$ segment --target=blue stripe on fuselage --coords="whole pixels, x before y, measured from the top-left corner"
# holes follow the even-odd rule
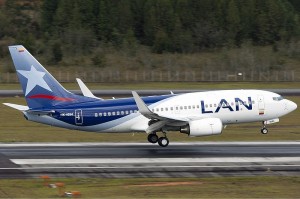
[[[76,125],[75,110],[82,110],[82,124],[77,123],[77,125],[84,126],[89,126],[101,124],[115,120],[129,115],[135,113],[133,112],[138,110],[135,102],[133,98],[124,98],[122,99],[115,99],[92,102],[83,103],[77,104],[70,104],[69,106],[57,107],[54,114],[52,115],[54,118],[72,125]],[[162,100],[176,96],[174,95],[165,95],[161,96],[157,96],[143,97],[143,101],[149,106]],[[121,114],[123,110],[124,114]],[[126,115],[126,110],[128,112]],[[116,114],[119,112],[119,115]],[[106,113],[106,116],[103,114]]]

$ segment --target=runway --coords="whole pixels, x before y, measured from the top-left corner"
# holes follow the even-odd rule
[[[136,177],[196,177],[219,176],[283,175],[288,176],[300,175],[300,142],[207,142],[175,143],[173,141],[169,147],[164,148],[148,143],[38,143],[0,144],[0,178],[28,178],[37,177],[41,175],[49,175],[53,177],[96,177],[109,178]]]

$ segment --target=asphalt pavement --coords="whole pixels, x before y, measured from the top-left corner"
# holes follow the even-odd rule
[[[55,177],[94,177],[111,178],[134,177],[197,177],[220,176],[242,176],[271,175],[282,175],[291,176],[300,175],[300,142],[208,142],[176,143],[172,142],[168,147],[164,148],[148,143],[32,143],[0,144],[0,177],[5,178],[28,178],[37,177],[41,175],[49,175]]]

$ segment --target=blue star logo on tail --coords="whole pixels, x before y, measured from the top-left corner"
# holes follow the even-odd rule
[[[44,77],[46,73],[44,72],[37,71],[35,67],[32,64],[30,71],[21,70],[17,70],[18,74],[19,73],[26,78],[27,78],[27,82],[25,95],[26,97],[28,93],[34,89],[37,85],[47,90],[52,91],[51,89],[45,81],[43,77]]]

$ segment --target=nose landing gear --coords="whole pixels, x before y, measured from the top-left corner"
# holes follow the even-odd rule
[[[267,134],[268,133],[268,129],[266,127],[266,122],[264,121],[262,122],[263,128],[262,126],[261,133],[263,134]]]

